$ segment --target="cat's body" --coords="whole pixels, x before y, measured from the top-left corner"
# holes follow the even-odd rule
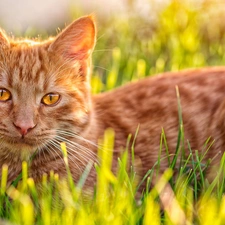
[[[44,173],[48,174],[52,170],[62,176],[66,176],[66,170],[60,149],[60,142],[66,142],[71,170],[75,181],[79,179],[80,175],[89,161],[97,161],[97,142],[102,136],[106,128],[110,127],[115,130],[115,140],[114,163],[126,145],[128,134],[134,135],[139,125],[138,137],[135,141],[135,155],[139,160],[139,170],[141,177],[154,166],[158,158],[161,131],[163,127],[165,131],[169,149],[171,156],[175,153],[179,126],[177,97],[175,87],[179,89],[184,127],[185,139],[189,140],[192,150],[201,150],[207,138],[211,136],[215,141],[206,158],[212,158],[224,151],[224,134],[225,102],[224,94],[225,86],[225,68],[210,68],[170,73],[142,80],[110,92],[104,93],[91,97],[89,83],[90,58],[95,42],[95,27],[91,17],[85,17],[76,21],[54,40],[50,40],[43,43],[11,42],[0,32],[0,135],[1,139],[0,154],[0,166],[6,163],[9,167],[9,183],[21,172],[21,161],[30,157],[38,149],[30,167],[30,174],[35,180],[39,180]],[[168,160],[163,159],[166,154],[164,149],[161,156],[161,168],[166,169]],[[87,181],[90,187],[95,179],[95,170],[93,169]],[[219,155],[215,161],[219,162]]]
[[[212,165],[219,164],[220,159],[225,147],[224,136],[225,98],[224,99],[225,67],[210,68],[191,70],[162,74],[154,77],[150,77],[117,89],[113,91],[101,94],[94,97],[93,102],[95,113],[98,117],[97,121],[98,127],[101,131],[112,126],[116,134],[115,147],[115,151],[118,152],[126,147],[126,138],[130,133],[134,137],[138,125],[140,125],[135,143],[135,155],[139,163],[138,173],[141,169],[141,177],[158,162],[159,153],[161,158],[160,165],[162,171],[168,167],[167,155],[164,145],[160,154],[160,141],[162,129],[165,131],[169,151],[171,159],[173,158],[177,144],[179,127],[178,104],[178,98],[180,99],[181,105],[184,133],[184,142],[186,154],[190,154],[190,146],[193,154],[197,150],[203,155],[208,147],[203,147],[209,137],[211,139],[207,146],[214,140],[216,141],[210,148],[203,161],[206,162],[209,158],[213,160]],[[180,97],[177,97],[176,87],[178,87]],[[188,142],[191,144],[188,148]],[[103,120],[102,118],[108,118]]]

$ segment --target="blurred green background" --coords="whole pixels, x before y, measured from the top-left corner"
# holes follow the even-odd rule
[[[92,12],[96,15],[98,31],[98,38],[96,47],[93,56],[93,67],[92,80],[93,94],[114,88],[130,81],[166,71],[177,71],[185,68],[222,65],[225,65],[225,37],[224,33],[225,29],[225,2],[222,0],[166,0],[132,0],[109,2],[100,0],[96,1],[71,1],[67,0],[63,7],[61,6],[64,16],[57,16],[60,22],[47,14],[36,14],[39,23],[43,18],[44,24],[38,25],[31,20],[31,25],[22,26],[18,26],[18,21],[13,24],[13,17],[11,17],[13,25],[17,24],[16,30],[11,24],[11,28],[7,28],[6,23],[0,23],[1,26],[8,31],[12,31],[15,36],[23,36],[34,37],[38,35],[43,38],[49,35],[55,35],[57,31],[56,27],[60,26],[61,29],[67,24],[73,20],[88,13]],[[55,7],[50,8],[49,13],[56,11],[57,1],[54,1]],[[56,22],[45,27],[51,18]],[[29,18],[23,21],[25,24],[29,24]],[[33,8],[39,8],[38,1]]]
[[[222,65],[225,65],[225,3],[219,0],[190,1],[186,0],[181,1],[173,0],[170,3],[159,8],[155,7],[155,12],[156,18],[152,20],[147,17],[137,13],[133,13],[131,4],[131,10],[125,17],[116,15],[106,22],[106,23],[99,21],[99,38],[97,43],[96,50],[93,55],[94,65],[94,71],[93,75],[95,79],[99,78],[104,82],[101,88],[96,89],[96,91],[113,88],[129,81],[138,79],[147,75],[151,75],[167,71],[177,71],[185,68]]]

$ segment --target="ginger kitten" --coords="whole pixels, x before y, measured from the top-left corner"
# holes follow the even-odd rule
[[[21,162],[36,153],[30,168],[30,174],[35,180],[39,180],[43,174],[53,170],[62,177],[66,175],[66,171],[60,148],[60,142],[66,142],[71,170],[74,180],[77,181],[89,161],[97,161],[96,153],[98,140],[103,134],[105,129],[109,127],[113,128],[116,134],[115,141],[114,166],[121,151],[126,145],[128,134],[134,135],[138,126],[140,126],[137,138],[135,142],[135,156],[141,161],[139,171],[142,177],[156,162],[158,157],[160,138],[162,127],[165,131],[170,154],[174,154],[176,147],[179,126],[178,121],[178,107],[175,86],[179,88],[183,117],[185,137],[190,143],[193,150],[201,150],[204,143],[210,135],[215,141],[206,158],[211,158],[224,151],[225,117],[225,68],[210,68],[163,74],[136,82],[106,93],[91,96],[90,78],[91,74],[91,54],[94,48],[96,39],[96,32],[94,20],[91,16],[79,18],[69,26],[56,37],[43,42],[37,42],[26,40],[14,40],[6,36],[2,30],[0,34],[0,168],[4,164],[9,165],[9,173],[8,178],[10,182],[17,177],[21,170]],[[93,186],[96,174],[94,168],[88,177],[87,185]],[[166,152],[162,151],[161,170],[167,168]],[[220,160],[216,157],[215,164]]]

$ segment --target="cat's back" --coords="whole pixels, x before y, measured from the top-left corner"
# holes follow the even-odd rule
[[[157,102],[161,105],[167,104],[175,99],[177,105],[177,99],[176,86],[180,94],[181,101],[201,101],[202,98],[210,100],[211,99],[215,102],[219,101],[225,94],[225,67],[213,67],[211,68],[195,69],[191,69],[175,72],[169,72],[146,78],[139,81],[132,82],[126,85],[111,91],[99,94],[93,97],[95,107],[98,109],[108,109],[112,107],[117,107],[111,111],[115,111],[119,110],[119,107],[124,106],[123,111],[129,110],[129,106],[133,106],[132,110],[139,111],[146,110],[140,107],[143,102],[143,106],[147,104],[147,108],[151,108],[153,103]]]
[[[138,137],[136,141],[137,151],[147,147],[153,150],[159,148],[160,136],[163,127],[167,136],[169,146],[175,150],[179,124],[178,111],[178,98],[181,103],[182,114],[186,139],[190,140],[191,146],[195,149],[202,147],[206,139],[216,133],[209,130],[216,112],[223,102],[225,98],[225,67],[214,67],[208,68],[166,73],[144,79],[124,86],[112,91],[97,95],[93,97],[94,108],[102,128],[112,127],[116,132],[118,139],[118,146],[123,143],[129,133],[134,134],[139,124],[140,127]]]

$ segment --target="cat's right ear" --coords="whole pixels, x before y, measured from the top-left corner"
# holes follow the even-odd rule
[[[1,49],[5,49],[5,48],[9,47],[10,43],[7,37],[8,36],[6,36],[4,31],[0,29],[0,47]]]
[[[93,16],[85,16],[87,17],[82,17],[79,19],[75,21],[59,34],[53,42],[49,47],[49,51],[60,55],[64,57],[66,60],[84,60],[88,59],[91,54],[93,50],[95,45],[96,33],[95,25]]]

